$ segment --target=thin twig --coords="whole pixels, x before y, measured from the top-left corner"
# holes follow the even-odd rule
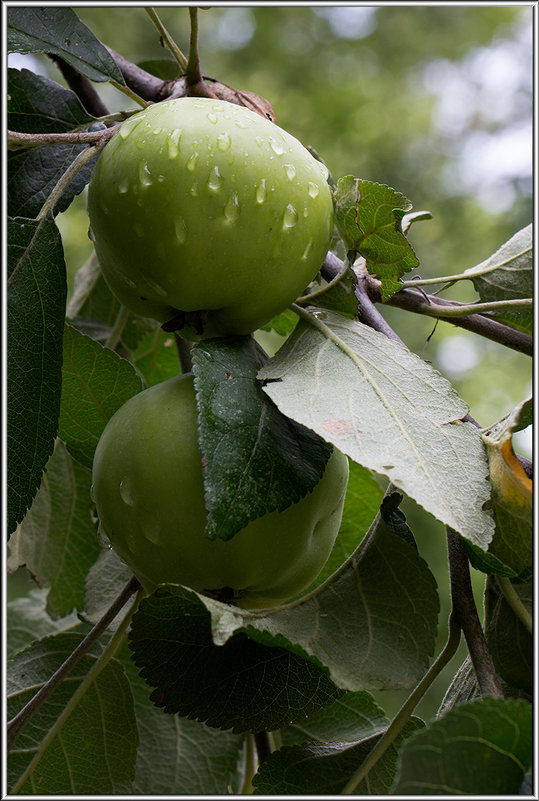
[[[504,697],[502,686],[493,662],[478,615],[471,583],[468,557],[462,540],[458,534],[448,527],[447,534],[448,555],[451,587],[452,610],[456,621],[461,628],[465,638],[476,675],[481,694],[500,698]]]
[[[104,346],[114,350],[120,341],[121,337],[130,314],[129,309],[122,305],[119,310],[116,319],[108,337]]]
[[[71,90],[76,94],[86,111],[95,117],[102,117],[108,114],[107,108],[98,94],[93,84],[88,78],[77,71],[73,66],[69,64],[62,58],[53,54],[48,54],[51,59],[56,63]]]
[[[164,87],[167,82],[151,74],[129,61],[111,48],[106,48],[114,59],[122,74],[127,86],[141,97],[148,101],[154,101],[160,97]]]
[[[188,61],[177,45],[161,21],[154,8],[150,7],[145,7],[145,10],[151,19],[163,40],[177,62],[182,72],[186,72]]]
[[[100,152],[105,143],[97,145],[86,148],[78,154],[61,177],[45,202],[37,216],[38,220],[43,219],[49,212],[53,212],[54,208],[59,201],[71,182],[84,165]]]
[[[194,7],[189,8],[191,28],[190,36],[189,57],[186,69],[186,81],[189,88],[189,95],[194,96],[212,98],[218,97],[208,86],[205,82],[201,73],[200,68],[198,46],[198,8]]]
[[[449,621],[449,633],[445,646],[422,679],[406,700],[381,737],[358,769],[344,787],[340,794],[354,794],[358,786],[362,782],[369,772],[394,742],[410,718],[414,709],[439,674],[452,658],[456,652],[460,641],[460,628],[451,614]]]
[[[177,333],[175,331],[174,336],[182,375],[191,372],[193,364],[192,359],[192,351],[193,343],[186,340]]]
[[[73,131],[62,133],[27,133],[12,131],[8,131],[8,145],[27,148],[44,146],[54,144],[94,144],[107,141],[119,129],[120,125],[114,125],[112,127],[95,131]]]
[[[51,695],[56,688],[74,668],[80,660],[91,648],[125,605],[131,596],[140,589],[140,582],[133,576],[107,611],[65,661],[32,698],[7,725],[7,745],[9,751],[18,736],[34,715],[43,704]]]

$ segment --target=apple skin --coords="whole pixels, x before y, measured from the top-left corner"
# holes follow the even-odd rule
[[[229,541],[210,540],[203,535],[206,517],[202,461],[198,443],[196,402],[192,374],[185,374],[149,388],[128,400],[109,420],[96,449],[93,467],[93,493],[102,532],[118,554],[131,568],[147,591],[152,591],[158,583],[176,583],[247,608],[272,607],[294,596],[314,580],[328,558],[339,530],[348,477],[348,458],[334,448],[322,477],[311,493],[281,512],[271,512],[250,522]]]
[[[181,335],[191,340],[250,333],[284,310],[302,293],[318,271],[328,250],[333,230],[333,204],[325,167],[313,158],[296,138],[253,111],[227,102],[203,98],[182,98],[155,104],[127,120],[103,150],[89,184],[88,207],[92,237],[104,277],[119,301],[137,314],[166,322],[180,315]]]

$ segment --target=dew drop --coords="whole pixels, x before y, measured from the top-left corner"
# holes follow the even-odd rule
[[[182,133],[181,129],[175,129],[167,136],[168,149],[168,153],[169,159],[174,159],[178,156],[179,148],[179,141]]]
[[[119,493],[122,500],[129,506],[134,506],[134,500],[130,483],[127,479],[123,479],[120,483],[119,489]]]
[[[139,166],[139,178],[140,182],[143,187],[149,187],[153,182],[153,180],[146,162],[141,162]]]
[[[213,112],[209,112],[207,115],[207,119],[208,119],[210,123],[215,124],[217,121],[217,116]]]
[[[148,521],[143,530],[143,533],[146,538],[147,539],[154,544],[158,544],[160,537],[160,524],[156,521]]]
[[[309,239],[301,258],[302,261],[307,261],[310,252],[312,247],[313,241],[312,239]]]
[[[211,171],[210,174],[207,185],[210,191],[215,193],[219,192],[222,183],[222,179],[217,165],[215,165]]]
[[[308,192],[309,196],[313,198],[313,199],[317,197],[319,193],[319,187],[315,184],[311,182],[309,182],[308,187]]]
[[[88,238],[91,240],[89,241],[95,242],[95,235],[92,228],[91,229],[91,225],[88,229]],[[24,223],[21,227],[22,228],[24,227]]]
[[[139,117],[134,117],[125,121],[122,125],[119,132],[122,139],[126,139],[137,125],[140,124],[141,120]]]
[[[108,550],[112,550],[112,545],[109,537],[107,536],[102,527],[99,523],[97,533],[99,543],[103,548]]]
[[[187,170],[191,171],[192,172],[195,170],[197,162],[199,158],[199,154],[195,150],[189,157],[186,164]]]
[[[308,208],[305,206],[303,209],[303,217],[306,218],[308,217]]]
[[[144,235],[144,231],[143,226],[139,223],[135,223],[133,227],[136,234],[141,239]]]
[[[264,141],[262,137],[258,136],[256,136],[255,139],[256,144],[260,147],[263,145]]]
[[[185,243],[187,236],[187,227],[185,222],[182,217],[176,217],[174,221],[174,226],[176,238],[179,244]]]
[[[236,126],[241,129],[246,129],[252,126],[253,122],[252,120],[248,119],[237,119],[234,121]]]
[[[128,192],[129,186],[129,182],[127,177],[124,177],[120,182],[118,186],[118,190],[120,194],[124,194]]]
[[[272,138],[270,138],[270,146],[273,151],[276,155],[282,155],[285,151],[283,145],[279,142]]]
[[[198,184],[195,182],[192,186],[190,190],[190,193],[192,197],[197,197],[198,195]]]
[[[266,192],[265,179],[262,179],[260,183],[256,189],[256,203],[261,204],[266,200]]]
[[[284,167],[286,173],[289,180],[291,181],[295,178],[296,174],[296,170],[293,164],[285,164]]]
[[[292,204],[288,204],[285,210],[283,217],[283,221],[282,228],[285,229],[291,228],[295,226],[297,222],[298,216],[296,210]]]
[[[231,145],[231,140],[228,133],[221,133],[217,138],[217,145],[218,149],[222,151],[228,151]]]
[[[237,194],[233,193],[229,198],[226,204],[224,211],[224,215],[226,220],[230,223],[234,223],[238,220],[240,211],[239,200]]]

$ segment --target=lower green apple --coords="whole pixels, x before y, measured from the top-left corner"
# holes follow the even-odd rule
[[[96,449],[93,468],[93,494],[102,531],[118,554],[131,568],[146,590],[150,590],[160,583],[177,583],[220,599],[231,600],[241,607],[256,608],[275,606],[299,593],[314,580],[329,557],[339,529],[348,478],[348,462],[345,455],[334,448],[322,477],[311,492],[282,512],[271,512],[252,521],[229,541],[210,540],[203,535],[206,520],[202,459],[198,443],[196,401],[192,375],[188,373],[145,390],[128,400],[108,422]]]

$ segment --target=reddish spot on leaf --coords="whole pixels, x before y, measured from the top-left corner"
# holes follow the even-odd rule
[[[350,425],[346,420],[342,419],[335,418],[331,418],[326,420],[322,423],[322,427],[327,431],[333,434],[338,435],[344,435],[349,433],[351,429]]]

